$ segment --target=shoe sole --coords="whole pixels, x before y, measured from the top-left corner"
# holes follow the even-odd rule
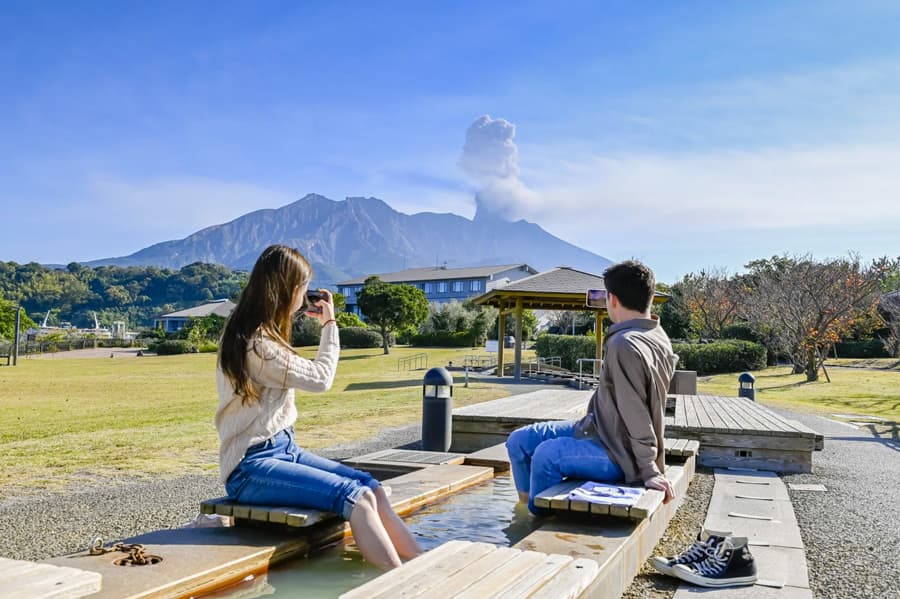
[[[676,576],[673,572],[673,566],[668,565],[668,561],[663,558],[655,557],[650,561],[656,570],[665,575],[672,576]]]
[[[739,577],[724,579],[712,579],[704,577],[694,573],[686,568],[679,568],[677,565],[672,568],[672,575],[680,579],[695,585],[712,588],[719,588],[737,586],[746,586],[755,584],[757,580],[757,575],[743,577]]]

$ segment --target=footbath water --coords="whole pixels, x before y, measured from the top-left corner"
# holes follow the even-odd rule
[[[501,546],[512,546],[536,528],[535,519],[521,509],[516,510],[517,494],[510,476],[499,476],[419,510],[405,520],[423,548],[428,551],[450,540],[464,540],[489,543]],[[309,557],[296,559],[277,565],[267,573],[225,590],[206,595],[206,599],[248,599],[261,596],[302,597],[306,599],[334,598],[378,576],[381,571],[364,561],[355,544],[342,542],[313,553]]]

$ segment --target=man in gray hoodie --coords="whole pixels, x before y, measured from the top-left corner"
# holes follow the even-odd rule
[[[667,392],[678,358],[673,352],[670,341],[655,315],[650,314],[656,280],[651,270],[638,261],[626,261],[609,267],[603,274],[608,297],[607,310],[613,324],[608,331],[599,383],[589,403],[586,415],[579,421],[540,422],[516,430],[509,437],[507,444],[514,480],[520,497],[533,513],[542,515],[546,512],[533,504],[534,496],[567,478],[573,478],[599,482],[643,483],[646,487],[664,491],[666,503],[674,497],[673,488],[665,476],[664,451],[664,415]]]

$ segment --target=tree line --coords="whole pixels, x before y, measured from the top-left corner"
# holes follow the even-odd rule
[[[741,338],[757,342],[765,346],[770,356],[790,360],[796,374],[805,373],[808,381],[817,380],[826,356],[841,340],[870,341],[882,345],[886,354],[900,357],[900,259],[883,257],[866,263],[855,255],[818,261],[809,255],[783,255],[749,262],[743,274],[731,274],[722,269],[711,269],[689,274],[667,289],[672,299],[660,309],[662,324],[672,338],[695,339]]]
[[[72,262],[63,269],[50,268],[37,263],[19,264],[12,262],[0,262],[0,298],[7,304],[21,305],[31,320],[40,324],[49,310],[48,325],[58,325],[68,322],[77,327],[89,328],[94,326],[94,312],[103,326],[117,320],[124,320],[130,328],[152,326],[154,316],[216,299],[238,297],[248,278],[248,272],[233,271],[221,265],[198,263],[185,266],[178,270],[165,269],[151,266],[130,267],[104,266],[93,268]]]

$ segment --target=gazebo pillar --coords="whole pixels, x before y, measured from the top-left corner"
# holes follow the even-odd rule
[[[497,370],[497,376],[502,378],[504,369],[504,357],[505,317],[504,309],[501,303],[501,305],[498,317],[498,347]]]
[[[523,302],[521,298],[516,300],[515,314],[516,318],[515,341],[515,362],[514,377],[516,382],[521,380],[522,336]]]
[[[595,357],[598,359],[602,359],[603,331],[602,327],[605,311],[601,310],[597,310],[595,313],[595,328],[596,348]],[[595,366],[595,370],[594,374],[596,374],[596,363]]]

